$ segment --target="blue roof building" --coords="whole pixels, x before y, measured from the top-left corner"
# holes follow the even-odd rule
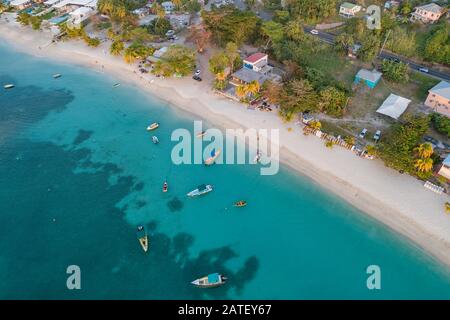
[[[382,75],[382,73],[375,70],[375,69],[371,71],[366,69],[362,69],[356,74],[354,83],[357,84],[363,81],[368,87],[372,89],[376,87],[380,80]]]

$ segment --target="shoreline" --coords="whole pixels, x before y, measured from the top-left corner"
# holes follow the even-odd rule
[[[136,64],[126,65],[121,58],[109,56],[107,42],[94,49],[79,41],[62,42],[45,46],[50,40],[48,33],[35,31],[14,22],[7,23],[0,16],[0,37],[16,50],[38,57],[82,66],[114,77],[137,87],[145,93],[164,101],[192,115],[224,128],[280,128],[280,160],[284,164],[312,180],[392,230],[411,240],[413,245],[447,266],[450,271],[450,216],[444,213],[444,203],[449,200],[447,195],[437,195],[422,187],[421,182],[412,177],[400,174],[388,168],[379,160],[371,161],[356,157],[353,153],[337,146],[330,150],[324,146],[322,140],[313,136],[304,136],[298,126],[292,123],[284,124],[276,114],[246,109],[243,105],[214,94],[206,81],[199,83],[189,78],[175,79],[161,79],[148,75],[141,75],[132,71],[136,70]]]

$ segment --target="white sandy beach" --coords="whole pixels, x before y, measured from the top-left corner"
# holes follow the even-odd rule
[[[7,23],[4,18],[0,16],[0,38],[18,50],[37,56],[83,65],[111,75],[122,81],[130,82],[155,95],[195,115],[221,127],[232,128],[280,129],[281,159],[288,165],[306,175],[379,221],[410,239],[421,248],[430,253],[440,261],[450,266],[450,215],[444,213],[445,202],[450,200],[448,195],[438,195],[424,188],[422,182],[414,178],[387,168],[378,160],[372,161],[357,157],[354,153],[337,146],[330,150],[324,146],[323,140],[313,136],[303,136],[299,126],[292,123],[284,124],[276,114],[249,110],[242,105],[214,94],[210,88],[208,81],[196,82],[189,77],[185,79],[158,79],[148,74],[144,80],[140,74],[135,74],[136,66],[125,64],[121,58],[113,57],[108,54],[109,44],[103,44],[98,48],[89,48],[83,43],[78,41],[64,42],[50,45],[51,35],[45,32],[37,32],[11,21]],[[155,79],[152,83],[147,79]]]

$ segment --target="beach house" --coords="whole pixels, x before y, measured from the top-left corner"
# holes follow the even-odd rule
[[[86,25],[90,20],[90,17],[94,15],[96,12],[95,10],[89,7],[80,7],[69,13],[70,18],[69,18],[68,22],[71,26],[79,28]]]
[[[354,83],[357,84],[363,81],[368,87],[372,89],[376,87],[380,80],[382,75],[382,73],[377,71],[375,69],[371,71],[366,69],[362,69],[356,74]]]
[[[450,153],[449,156],[448,154],[440,167],[437,172],[438,175],[447,179],[448,180],[450,180]]]
[[[425,23],[434,23],[439,20],[439,19],[442,15],[444,12],[443,8],[438,5],[434,3],[430,3],[425,5],[416,7],[414,12],[411,15],[411,21],[419,21]]]
[[[429,107],[434,111],[450,118],[450,82],[442,81],[429,90],[428,96],[425,102],[425,106]]]
[[[265,68],[268,64],[268,55],[264,53],[257,52],[249,56],[243,60],[243,67],[254,71],[259,72]]]
[[[348,18],[350,17],[354,17],[357,13],[361,11],[362,7],[359,5],[348,2],[343,2],[345,3],[342,3],[339,10],[339,14],[344,17]]]
[[[58,0],[60,1],[53,0],[49,0],[44,3],[46,4],[51,3],[52,3],[52,8],[56,9],[58,12],[63,13],[68,13],[73,11],[81,7],[87,7],[92,9],[95,10],[97,9],[97,0]]]
[[[411,100],[405,98],[394,94],[390,94],[386,100],[383,103],[377,110],[376,112],[380,114],[382,114],[392,118],[396,120],[404,113],[408,106],[411,102]]]
[[[25,9],[32,5],[33,3],[33,1],[31,0],[14,0],[10,2],[9,5],[16,9],[21,10]]]

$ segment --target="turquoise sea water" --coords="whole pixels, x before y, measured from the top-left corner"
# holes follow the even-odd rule
[[[123,299],[273,299],[350,298],[365,299],[450,298],[450,273],[447,269],[394,233],[312,182],[283,166],[277,176],[260,176],[258,166],[173,166],[170,160],[170,151],[174,144],[169,137],[175,128],[192,129],[193,116],[185,114],[161,101],[147,96],[125,83],[114,90],[112,86],[117,80],[88,69],[54,63],[15,52],[5,46],[0,46],[0,84],[13,83],[17,86],[11,90],[0,89],[0,299],[98,299],[102,298]],[[189,281],[212,272],[225,273],[230,280],[224,287],[206,291],[192,287]],[[366,288],[366,267],[380,265],[382,290],[371,291]],[[136,239],[136,224],[145,224],[152,235],[149,253],[144,254]],[[81,290],[68,290],[66,269],[70,264],[81,267]],[[215,187],[214,192],[200,199],[187,199],[185,194],[201,183],[212,183]],[[156,133],[162,143],[153,146],[145,127],[156,119],[162,126]],[[250,205],[242,209],[232,208],[231,203],[245,198]],[[161,194],[161,186],[166,177],[170,184],[168,194]],[[52,79],[54,72],[64,74],[61,79]]]

